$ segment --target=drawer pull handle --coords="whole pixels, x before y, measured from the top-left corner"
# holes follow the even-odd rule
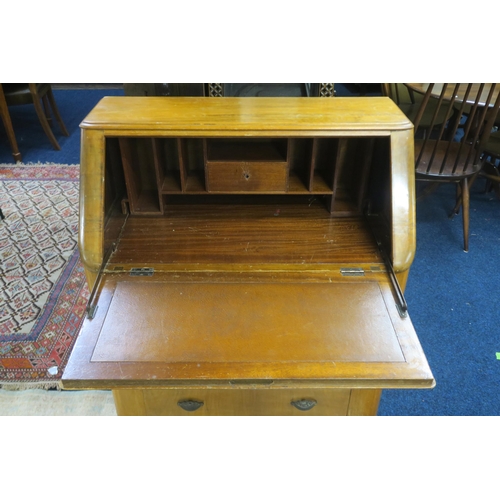
[[[190,412],[193,412],[197,410],[203,406],[205,404],[201,401],[193,400],[182,400],[177,403],[183,410]]]
[[[299,400],[291,401],[291,404],[296,408],[301,411],[307,411],[312,409],[317,403],[317,401],[313,399],[303,399]]]

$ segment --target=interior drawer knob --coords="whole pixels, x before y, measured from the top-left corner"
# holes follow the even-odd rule
[[[296,408],[301,411],[307,411],[312,409],[317,403],[317,401],[313,399],[303,399],[299,400],[291,401],[291,404]]]
[[[203,401],[193,400],[182,400],[177,403],[183,410],[190,412],[193,412],[197,410],[203,406],[204,402]]]

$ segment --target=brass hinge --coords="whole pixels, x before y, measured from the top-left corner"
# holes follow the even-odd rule
[[[344,276],[364,276],[365,274],[364,270],[361,268],[341,268],[340,271],[343,277]]]
[[[149,267],[145,267],[141,268],[137,267],[138,268],[131,268],[129,275],[132,276],[152,276],[154,273],[154,268]]]

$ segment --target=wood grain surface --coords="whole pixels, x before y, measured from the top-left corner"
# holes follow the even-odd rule
[[[127,264],[134,263],[138,266],[162,264],[178,264],[194,267],[223,264],[270,264],[281,265],[328,264],[346,262],[380,263],[381,259],[368,224],[364,218],[358,217],[332,219],[321,202],[301,198],[292,201],[282,198],[266,203],[261,197],[252,204],[206,204],[184,203],[167,206],[164,217],[129,218],[120,238],[120,243],[110,262]]]
[[[153,129],[156,136],[199,136],[216,137],[245,136],[250,133],[254,136],[288,137],[293,136],[327,135],[333,131],[346,135],[360,132],[366,136],[371,134],[380,135],[380,131],[407,130],[412,128],[412,124],[388,97],[363,97],[330,99],[314,98],[236,98],[212,99],[193,97],[164,98],[160,97],[108,97],[102,98],[97,107],[82,122],[81,127],[87,129],[112,130],[118,135],[128,135],[133,136],[150,135]]]

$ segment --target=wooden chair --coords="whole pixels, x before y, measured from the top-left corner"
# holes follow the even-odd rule
[[[437,84],[429,84],[414,121],[415,131],[415,160],[417,181],[446,182],[457,183],[457,201],[451,216],[457,213],[462,205],[464,244],[464,250],[468,252],[469,228],[469,179],[476,177],[481,169],[481,156],[490,137],[500,104],[500,93],[497,84],[439,84],[439,92],[435,88]],[[429,126],[434,132],[430,134],[422,134],[421,120],[431,102],[433,111]],[[446,113],[446,119],[441,126],[434,128],[443,109]],[[457,140],[459,128],[461,137]]]
[[[50,124],[51,120],[50,109],[51,109],[64,136],[70,136],[59,113],[52,91],[50,84],[45,83],[41,84],[29,83],[30,84],[20,83],[22,84],[13,83],[9,84],[2,84],[6,103],[9,106],[28,104],[33,104],[36,112],[44,131],[55,149],[60,151],[60,146],[53,133]]]

